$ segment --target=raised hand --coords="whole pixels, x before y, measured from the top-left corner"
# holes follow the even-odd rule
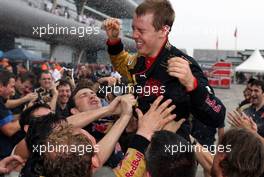
[[[21,157],[15,155],[7,157],[0,161],[0,174],[5,174],[9,173],[14,170],[20,165],[23,165],[24,164],[24,160]]]
[[[176,133],[177,131],[186,120],[187,119],[181,119],[178,121],[172,121],[168,123],[168,124],[164,126],[163,130],[171,131],[172,132]]]
[[[190,68],[189,62],[187,60],[180,57],[174,57],[168,60],[168,70],[167,70],[170,76],[177,77],[182,85],[184,85],[188,91],[190,91],[194,89],[194,83],[195,79]]]
[[[25,100],[28,101],[32,101],[33,102],[37,100],[38,96],[38,94],[36,93],[29,93],[25,96]]]
[[[133,113],[133,108],[132,110],[133,105],[135,105],[137,101],[134,96],[135,95],[129,94],[121,96],[120,104],[121,110],[121,115],[120,117],[124,115],[129,115],[131,118]]]
[[[136,110],[138,117],[138,129],[137,134],[141,135],[150,140],[154,132],[157,131],[161,130],[165,125],[172,121],[176,116],[175,114],[171,114],[171,113],[176,107],[175,105],[169,106],[170,105],[172,101],[171,99],[167,100],[161,104],[160,105],[162,98],[163,100],[163,96],[159,96],[154,102],[151,106],[147,113],[143,115],[143,114],[140,109],[136,109]]]
[[[231,126],[239,128],[243,128],[247,129],[251,131],[257,132],[257,126],[256,124],[251,117],[249,117],[244,113],[243,112],[241,113],[237,111],[232,111],[234,112],[229,112],[227,116],[228,118],[228,122]]]
[[[136,104],[136,100],[134,96],[131,94],[126,94],[128,95],[124,95],[116,97],[108,106],[108,110],[111,115],[123,115],[127,114],[128,115],[132,115],[132,106]]]
[[[120,30],[121,29],[120,22],[119,20],[114,18],[109,18],[111,19],[106,19],[103,23],[103,27],[105,30],[110,41],[111,40],[115,40],[119,38]]]

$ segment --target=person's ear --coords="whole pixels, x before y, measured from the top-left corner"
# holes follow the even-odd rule
[[[162,27],[162,33],[164,36],[168,36],[168,35],[170,31],[170,27],[167,25],[166,25]]]
[[[221,170],[219,170],[219,171],[218,174],[219,172],[219,177],[224,177],[223,169],[222,164],[222,163],[226,158],[227,160],[227,156],[224,152],[220,152],[219,155],[218,159],[219,161],[219,166]]]
[[[80,113],[78,109],[74,108],[71,108],[70,112],[72,112],[70,113],[74,115]]]
[[[95,172],[100,166],[100,162],[98,161],[100,161],[98,157],[96,156],[98,155],[93,155],[92,158],[92,165],[91,163],[92,167],[92,171]]]
[[[29,125],[25,125],[24,128],[23,128],[26,133],[28,132]]]
[[[4,97],[5,96],[4,93],[6,89],[6,87],[4,85],[0,83],[0,94]]]
[[[146,174],[145,177],[151,177],[150,173],[147,171],[144,173]]]

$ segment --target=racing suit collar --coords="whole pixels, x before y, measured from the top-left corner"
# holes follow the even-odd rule
[[[146,57],[145,64],[146,68],[149,69],[156,60],[160,54],[162,50],[167,43],[168,42],[168,38],[167,36],[163,44],[159,50],[158,54],[156,56],[152,57]]]

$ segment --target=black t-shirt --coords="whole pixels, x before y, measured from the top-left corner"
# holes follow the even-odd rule
[[[200,144],[205,145],[213,145],[215,140],[215,135],[217,131],[216,128],[211,127],[207,126],[198,120],[197,119],[193,119],[192,122],[192,126],[191,133],[194,138],[197,139]]]
[[[198,140],[199,143],[203,145],[207,145],[209,146],[214,144],[215,138],[215,134],[217,133],[217,129],[213,127],[208,126],[203,123],[197,119],[193,117],[191,123],[191,133],[194,138]],[[221,128],[225,127],[225,125],[224,122],[222,125],[217,128]]]
[[[63,110],[57,103],[56,108],[56,115],[61,119],[65,119],[71,115],[70,110],[68,105],[66,105],[66,106]]]
[[[18,142],[22,140],[25,135],[20,131],[16,132],[13,136],[9,137],[0,131],[0,160],[9,155],[10,155],[14,147]],[[1,96],[0,99],[0,127],[1,127],[13,121],[13,115],[11,111],[6,108],[4,99]]]

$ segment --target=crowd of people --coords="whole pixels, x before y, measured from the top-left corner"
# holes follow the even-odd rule
[[[63,17],[67,19],[71,19],[87,25],[90,26],[100,26],[101,24],[99,20],[96,20],[96,19],[86,15],[87,14],[78,14],[77,16],[77,12],[72,11],[71,13],[69,7],[65,6],[62,5],[58,3],[60,1],[48,0],[22,0],[25,2],[31,7],[37,8],[53,14],[57,16]],[[76,13],[76,15],[72,15],[75,13]]]
[[[168,41],[168,35],[173,24],[175,14],[168,0],[146,0],[136,8],[133,20],[133,35],[138,51],[138,55],[131,55],[124,50],[120,34],[120,24],[118,20],[112,18],[104,21],[104,28],[108,36],[107,47],[113,66],[80,64],[75,70],[69,66],[62,66],[56,63],[43,63],[39,68],[28,71],[22,64],[18,64],[16,68],[12,67],[7,59],[2,59],[0,73],[0,175],[27,177],[139,177],[196,177],[198,162],[203,169],[205,177],[264,177],[264,82],[256,79],[250,80],[244,92],[245,99],[236,110],[227,114],[227,120],[231,126],[230,130],[225,129],[226,108],[214,92],[196,61],[173,46]],[[218,131],[218,142],[213,138]]]

